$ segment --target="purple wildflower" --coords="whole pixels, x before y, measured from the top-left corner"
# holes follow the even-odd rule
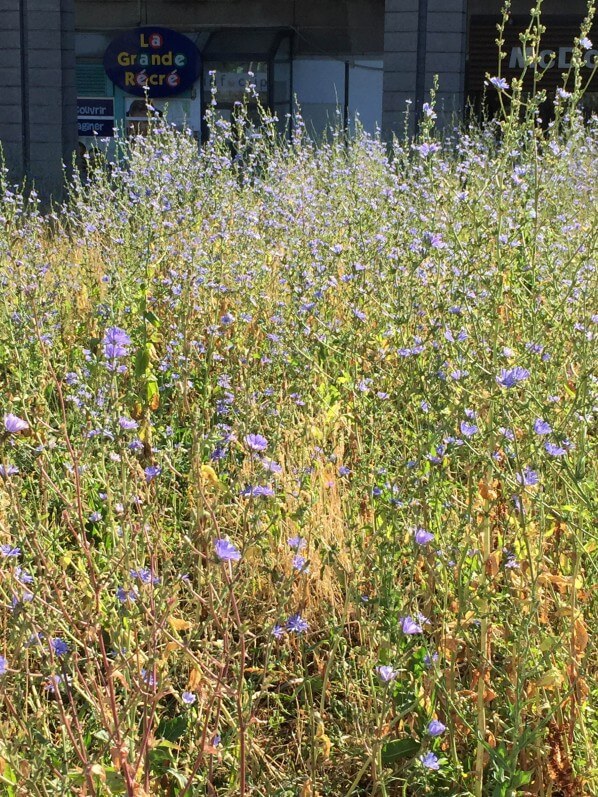
[[[446,726],[441,722],[437,720],[432,720],[427,727],[427,732],[431,737],[437,737],[443,734],[446,730]]]
[[[534,432],[539,436],[550,434],[552,430],[551,426],[547,422],[540,418],[537,418],[534,423]]]
[[[460,426],[460,430],[463,435],[469,437],[475,435],[478,431],[478,427],[476,424],[465,422],[467,421],[461,421]]]
[[[242,496],[247,498],[250,497],[258,498],[261,497],[265,498],[268,497],[273,497],[275,494],[274,489],[269,485],[257,485],[253,486],[249,486],[242,491]]]
[[[307,631],[309,627],[309,625],[306,620],[303,619],[299,613],[297,613],[290,616],[287,621],[287,630],[292,633],[300,634]]]
[[[121,586],[116,589],[116,596],[118,600],[122,603],[135,602],[137,598],[137,593],[133,590],[127,590]]]
[[[381,665],[375,668],[376,673],[383,684],[388,684],[395,680],[398,675],[398,671],[394,670],[391,666],[385,665]]]
[[[439,656],[437,652],[432,653],[434,654],[425,654],[423,661],[424,665],[429,668],[433,666],[433,664],[437,663],[439,659]]]
[[[150,688],[154,688],[156,685],[156,678],[152,672],[142,667],[141,671],[141,675],[142,679]]]
[[[135,420],[125,417],[119,417],[119,426],[124,430],[128,430],[137,429],[139,425]]]
[[[488,82],[491,85],[495,88],[500,91],[507,90],[509,89],[509,83],[505,78],[501,77],[491,77]]]
[[[54,694],[62,684],[66,684],[69,687],[72,682],[72,677],[68,675],[64,676],[60,674],[57,674],[50,676],[45,685],[45,689],[50,693]]]
[[[7,660],[4,656],[0,655],[0,676],[4,676],[7,672],[8,664]]]
[[[4,422],[5,430],[10,434],[17,434],[30,428],[29,425],[26,421],[11,413],[7,413],[4,418]]]
[[[138,570],[131,569],[130,574],[131,578],[139,581],[144,584],[151,584],[156,585],[160,583],[160,577],[152,575],[152,571],[148,568],[141,568]]]
[[[547,441],[544,446],[547,453],[554,457],[558,457],[566,455],[567,453],[566,449],[560,446],[549,441]]]
[[[539,482],[539,477],[537,472],[526,466],[523,471],[516,474],[516,479],[518,483],[522,486],[527,487],[536,486]]]
[[[34,582],[34,578],[31,574],[24,570],[20,566],[16,566],[14,571],[14,575],[17,581],[18,581],[22,584],[29,584]]]
[[[0,555],[6,557],[15,558],[19,557],[21,553],[21,549],[17,547],[14,547],[9,544],[2,544],[0,547]]]
[[[501,369],[500,375],[496,377],[497,383],[502,387],[509,389],[521,382],[529,378],[530,372],[526,369],[520,366],[516,366],[510,369]]]
[[[271,632],[275,639],[279,640],[283,638],[286,632],[284,627],[278,624],[276,624],[272,630],[272,632]]]
[[[278,463],[268,458],[261,459],[261,464],[264,469],[272,473],[276,474],[280,474],[283,470],[282,466]]]
[[[298,554],[293,557],[292,562],[292,567],[299,572],[305,573],[309,571],[309,567],[307,565],[307,561],[305,557]]]
[[[19,473],[19,468],[11,464],[6,465],[0,464],[0,477],[5,478],[5,479],[11,476]]]
[[[187,691],[184,691],[181,696],[182,697],[182,701],[187,705],[193,705],[196,701],[196,695],[191,692]]]
[[[417,528],[414,532],[414,539],[417,545],[424,546],[431,542],[434,538],[434,534],[422,528]]]
[[[52,651],[56,656],[61,657],[65,655],[69,652],[69,646],[63,639],[59,638],[50,639],[50,644]]]
[[[150,483],[153,479],[160,475],[162,471],[161,467],[158,465],[153,465],[145,468],[144,471],[145,475],[146,483]]]
[[[338,472],[341,477],[349,476],[352,470],[348,467],[343,465],[339,467]]]
[[[245,442],[248,448],[252,450],[252,451],[261,452],[266,450],[268,446],[268,441],[264,436],[257,434],[250,434],[245,437]]]
[[[229,540],[223,539],[217,539],[214,544],[216,556],[222,561],[237,561],[241,559],[241,553]]]
[[[413,618],[409,616],[401,618],[401,627],[404,634],[409,635],[414,635],[418,634],[423,633],[423,629],[421,625],[417,624]]]
[[[440,768],[439,760],[436,755],[431,752],[429,752],[424,755],[420,756],[420,760],[423,766],[431,770],[438,771]]]
[[[291,549],[298,551],[302,549],[306,546],[306,540],[298,535],[288,539],[288,544]]]
[[[104,354],[107,360],[113,360],[127,355],[129,351],[128,347],[131,343],[131,338],[125,331],[117,326],[106,329],[103,340]]]

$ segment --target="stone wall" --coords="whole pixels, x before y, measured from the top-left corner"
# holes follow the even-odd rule
[[[383,128],[385,135],[400,134],[404,128],[405,112],[408,107],[412,130],[414,121],[421,112],[422,104],[427,100],[434,76],[438,74],[439,84],[437,103],[440,124],[447,123],[464,108],[465,63],[467,27],[467,0],[387,0],[385,14]]]
[[[0,67],[3,77],[3,85],[0,94],[0,136],[10,180],[20,181],[27,173],[43,196],[59,196],[62,183],[62,160],[70,162],[76,146],[76,117],[74,31],[74,8],[71,0],[0,0]]]
[[[190,31],[214,28],[265,27],[293,27],[297,32],[295,50],[297,54],[321,55],[326,54],[381,55],[383,46],[384,0],[76,0],[77,31],[97,31],[157,24],[183,31]]]

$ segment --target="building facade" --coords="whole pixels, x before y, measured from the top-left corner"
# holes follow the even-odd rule
[[[340,120],[348,126],[358,123],[373,134],[379,128],[385,137],[403,131],[407,108],[412,125],[438,76],[437,104],[440,124],[462,114],[468,100],[478,101],[484,92],[486,76],[497,72],[496,24],[500,17],[501,0],[0,0],[0,55],[3,89],[0,93],[0,135],[10,179],[33,178],[43,194],[57,193],[62,181],[62,161],[70,163],[78,146],[108,146],[114,127],[130,128],[144,124],[143,83],[148,84],[154,106],[174,123],[190,127],[198,139],[206,133],[202,119],[215,87],[219,113],[230,115],[251,79],[261,100],[283,123],[299,108],[309,129],[318,136],[332,120]],[[553,93],[568,65],[572,43],[587,9],[585,0],[544,0],[543,9],[547,26],[544,85]],[[507,57],[501,66],[507,76],[517,74],[525,58],[518,37],[529,19],[530,0],[513,0],[511,21],[506,32]],[[589,77],[597,51],[592,45],[585,53]]]

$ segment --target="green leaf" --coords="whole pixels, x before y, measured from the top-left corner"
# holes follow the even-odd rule
[[[146,393],[147,397],[147,401],[150,402],[159,392],[158,383],[156,377],[152,377],[147,380]]]
[[[156,738],[160,739],[164,739],[170,742],[174,742],[184,734],[187,728],[188,720],[184,714],[169,720],[163,720],[160,722],[156,731]]]
[[[141,347],[137,352],[135,356],[135,377],[142,377],[146,372],[149,366],[150,359],[149,354],[147,347]]]
[[[416,755],[420,748],[420,743],[411,737],[387,742],[382,749],[382,761],[384,765],[393,764],[403,759],[412,758]]]
[[[158,318],[154,313],[150,311],[146,311],[144,314],[144,319],[149,323],[155,327],[160,328],[160,322]]]

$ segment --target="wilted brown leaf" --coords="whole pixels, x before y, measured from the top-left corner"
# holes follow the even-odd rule
[[[577,656],[581,655],[585,650],[589,641],[589,636],[583,618],[579,617],[574,621],[573,636],[573,643]]]
[[[495,578],[499,571],[500,563],[502,556],[502,551],[496,550],[490,554],[486,561],[485,566],[486,574],[488,578]]]
[[[192,628],[192,624],[188,621],[186,621],[180,618],[177,618],[173,616],[169,616],[168,621],[173,630],[178,631],[184,631],[188,630]]]

